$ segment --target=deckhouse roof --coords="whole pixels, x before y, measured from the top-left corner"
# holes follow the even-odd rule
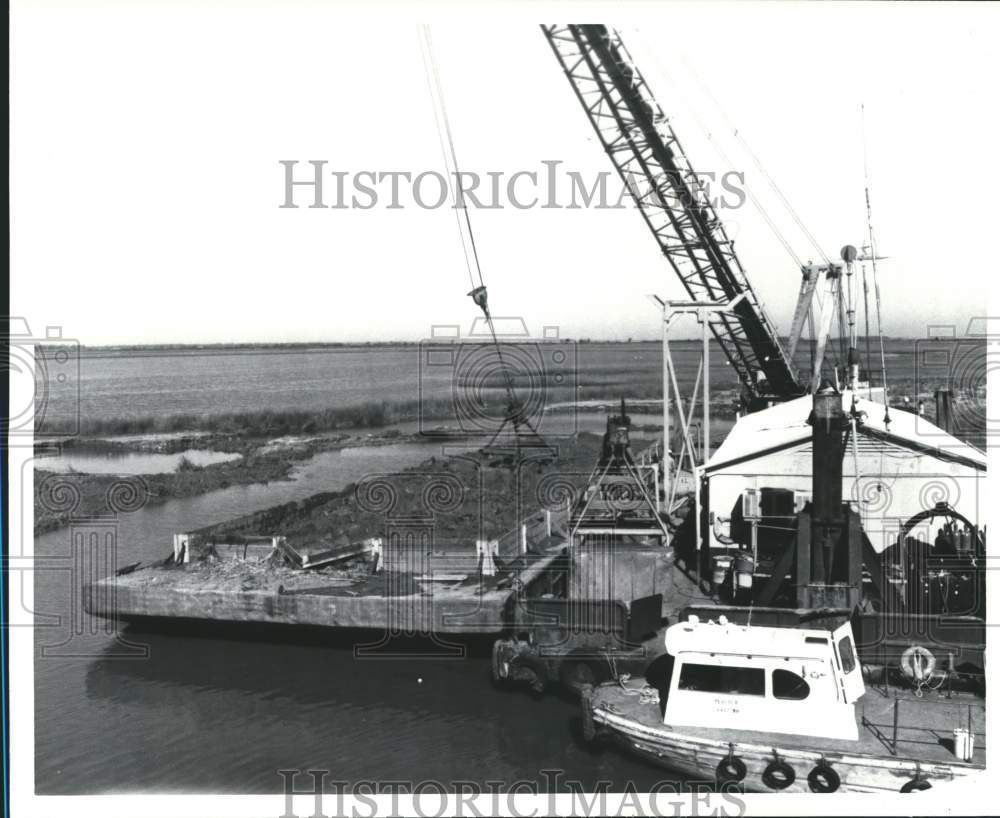
[[[986,457],[981,451],[949,434],[921,416],[866,399],[846,390],[842,395],[845,414],[851,410],[852,401],[862,416],[858,434],[882,438],[911,449],[920,454],[946,460],[962,462],[975,468],[986,470]],[[808,420],[812,407],[812,395],[806,395],[745,416],[739,419],[720,447],[713,453],[706,468],[708,474],[733,463],[794,446],[812,439]],[[884,420],[888,410],[889,424]]]
[[[677,623],[667,629],[665,640],[666,649],[672,655],[693,651],[698,653],[719,655],[732,654],[795,658],[829,658],[832,633],[826,629],[788,628],[738,625],[730,622],[720,623],[709,620],[705,621]]]

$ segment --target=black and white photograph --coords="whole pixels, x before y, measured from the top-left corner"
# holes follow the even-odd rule
[[[426,3],[247,0],[16,0],[9,9],[9,263],[4,491],[4,816],[405,816],[991,814],[987,647],[997,606],[989,542],[996,492],[988,481],[999,435],[1000,307],[995,295],[1000,8],[996,4],[845,2]]]

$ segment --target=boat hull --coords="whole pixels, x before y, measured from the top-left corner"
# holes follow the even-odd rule
[[[849,793],[896,793],[904,791],[918,791],[969,778],[983,772],[983,768],[977,764],[925,762],[900,757],[878,756],[862,753],[827,752],[761,744],[750,741],[728,741],[706,738],[662,725],[655,727],[609,710],[586,689],[582,695],[584,735],[597,740],[611,740],[627,751],[656,765],[698,781],[714,781],[722,788],[727,786],[744,792],[761,793],[786,792],[825,792],[822,786],[831,780],[810,782],[810,774],[817,766],[824,765],[836,772],[837,784],[833,791]],[[741,781],[725,784],[718,778],[719,764],[734,757],[746,768]],[[769,786],[766,782],[768,768],[775,762],[786,764],[793,772],[793,779],[785,786]]]

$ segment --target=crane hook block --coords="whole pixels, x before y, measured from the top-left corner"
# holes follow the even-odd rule
[[[489,317],[489,313],[487,299],[487,290],[485,286],[479,286],[467,294],[472,297],[476,305],[480,307],[486,316]]]

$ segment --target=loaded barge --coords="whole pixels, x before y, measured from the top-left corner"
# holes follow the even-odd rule
[[[629,447],[630,418],[623,413],[610,418],[597,463],[586,476],[551,468],[551,449],[522,449],[517,474],[530,473],[532,483],[523,490],[548,501],[499,538],[438,544],[433,515],[422,519],[385,512],[368,516],[382,521],[376,536],[337,547],[314,546],[279,535],[220,534],[216,530],[175,534],[172,551],[157,565],[129,565],[84,587],[84,608],[95,615],[143,625],[219,623],[234,625],[287,625],[313,629],[373,631],[392,636],[495,635],[566,626],[566,603],[571,601],[589,609],[588,617],[572,627],[585,629],[628,617],[633,600],[643,599],[644,617],[657,626],[692,601],[711,602],[711,596],[672,562],[670,517],[658,512],[659,446],[652,446],[635,459]],[[444,465],[430,475],[418,470],[424,501],[440,492],[441,511],[464,514],[454,472]],[[401,486],[412,475],[382,475],[355,488],[354,496],[405,493]],[[498,459],[495,449],[460,456],[481,466]],[[678,498],[676,513],[686,513],[686,499]],[[614,530],[614,549],[606,536]]]

